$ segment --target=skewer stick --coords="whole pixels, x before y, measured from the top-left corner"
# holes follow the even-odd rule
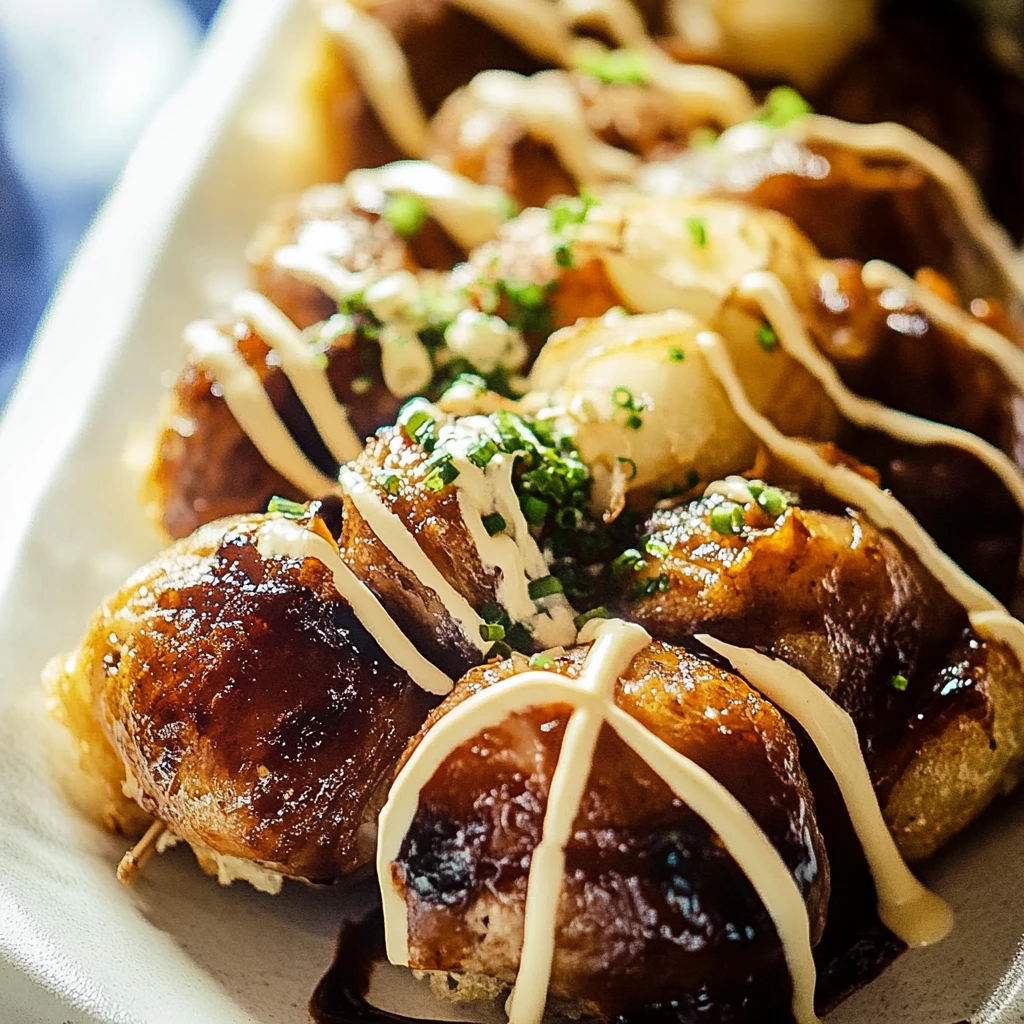
[[[165,826],[161,821],[157,820],[152,823],[143,836],[131,849],[126,852],[119,863],[116,871],[117,879],[126,886],[132,884],[156,849],[159,840],[165,831]]]

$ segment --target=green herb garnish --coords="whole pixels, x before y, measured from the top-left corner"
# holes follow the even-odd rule
[[[736,503],[726,501],[712,509],[709,520],[711,528],[716,532],[724,535],[739,534],[746,524],[742,507]]]
[[[765,352],[772,352],[778,347],[778,340],[776,332],[770,324],[765,322],[757,329],[756,338],[759,345]]]
[[[480,625],[479,630],[481,638],[485,641],[500,641],[505,639],[506,632],[505,627],[499,624],[485,623]]]
[[[503,532],[507,527],[507,523],[504,517],[499,513],[495,512],[482,517],[482,523],[489,536],[494,536]]]
[[[698,217],[689,217],[687,220],[687,228],[694,243],[699,248],[704,248],[707,244],[707,232],[705,223],[703,219]]]
[[[410,194],[396,194],[387,199],[382,216],[394,229],[398,234],[404,237],[411,237],[419,232],[428,215],[427,206],[417,197]]]
[[[528,592],[531,599],[535,601],[556,594],[562,593],[564,588],[560,580],[555,575],[550,575],[545,577],[531,581],[528,585]]]
[[[606,619],[610,617],[608,610],[603,606],[599,606],[578,615],[574,618],[574,624],[577,631],[581,630],[589,622],[594,619]]]
[[[582,53],[575,62],[578,70],[606,84],[615,85],[642,85],[650,82],[651,74],[645,55],[638,51],[625,48],[607,50],[597,50]]]
[[[669,349],[668,356],[670,362],[683,362],[685,359],[685,353],[683,349],[679,347],[674,347]]]
[[[897,691],[902,692],[906,690],[908,686],[908,681],[907,677],[901,674],[896,674],[891,678],[890,683],[891,687]]]
[[[267,507],[267,512],[280,514],[290,519],[301,519],[306,517],[308,513],[306,504],[287,499],[279,496],[273,496],[270,500]]]
[[[460,476],[460,471],[454,464],[449,456],[442,461],[438,462],[423,480],[423,485],[429,492],[439,492],[452,483]]]
[[[530,668],[541,670],[550,670],[554,667],[555,661],[551,656],[543,653],[538,653],[531,656],[529,662]]]
[[[375,474],[375,478],[378,484],[385,493],[391,496],[396,496],[399,492],[401,484],[401,478],[397,472],[386,470],[380,470]]]
[[[789,86],[779,86],[770,91],[757,117],[758,121],[776,128],[782,127],[812,112],[812,107],[797,90]]]

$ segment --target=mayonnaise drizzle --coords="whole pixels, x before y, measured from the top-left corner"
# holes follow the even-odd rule
[[[1024,392],[1024,352],[1006,337],[916,282],[894,266],[879,260],[872,260],[862,268],[862,281],[870,289],[894,288],[915,303],[936,324],[959,337],[971,348],[990,359],[1018,391]]]
[[[226,336],[211,321],[197,321],[186,327],[185,340],[196,363],[210,373],[222,391],[225,402],[235,419],[267,463],[297,488],[312,497],[336,492],[336,483],[313,465],[296,443],[274,408],[259,377],[238,351],[233,338]]]
[[[549,576],[550,570],[522,512],[513,484],[514,455],[497,453],[483,469],[469,460],[468,453],[481,439],[491,436],[491,423],[485,416],[471,416],[440,427],[438,444],[450,452],[460,475],[454,481],[462,516],[484,567],[498,571],[497,596],[513,621],[527,624],[540,648],[571,645],[576,640],[575,611],[564,594],[559,593],[535,600],[529,594],[529,582]],[[483,515],[498,512],[506,522],[505,531],[490,536],[483,523]]]
[[[425,155],[428,145],[428,128],[427,119],[415,90],[406,58],[391,32],[378,20],[351,2],[330,3],[322,12],[322,23],[338,44],[351,64],[368,99],[389,136],[405,154],[416,157]]]
[[[414,196],[422,201],[429,214],[459,246],[468,252],[496,236],[508,215],[509,198],[503,190],[495,186],[481,185],[430,162],[407,160],[398,161],[375,168],[354,170],[346,178],[346,187],[358,207],[369,208],[374,194],[402,194]]]
[[[809,141],[817,140],[837,144],[856,151],[893,156],[916,164],[932,176],[949,197],[961,222],[980,247],[989,255],[1002,274],[1009,289],[1014,290],[1021,288],[1022,276],[1020,260],[1005,230],[989,216],[977,184],[962,164],[946,152],[904,125],[890,122],[870,124],[858,124],[820,115],[811,115],[793,122],[792,129],[783,129]]]
[[[454,4],[510,38],[542,62],[572,68],[581,46],[596,45],[573,34],[572,29],[583,25],[601,27],[615,43],[642,51],[648,64],[651,85],[669,95],[683,116],[707,116],[726,126],[752,117],[757,107],[743,80],[714,66],[676,64],[648,36],[639,14],[627,0],[496,0],[453,0]],[[336,0],[324,9],[322,22],[344,51],[368,99],[393,141],[410,156],[423,156],[429,146],[429,122],[417,95],[405,56],[391,32],[367,12],[347,0]],[[617,158],[601,151],[602,144],[587,125],[583,107],[560,98],[552,85],[538,91],[519,83],[514,106],[507,88],[498,109],[521,118],[529,130],[554,146],[565,164],[582,181],[624,179],[637,169],[623,150]],[[560,128],[577,142],[583,141],[590,160],[585,160],[549,132],[544,106],[553,100],[559,105]],[[567,79],[557,75],[564,88],[576,95]],[[605,173],[594,174],[597,159]],[[589,176],[577,174],[582,166]],[[612,165],[618,173],[606,173]]]
[[[389,658],[409,675],[416,684],[428,692],[443,695],[452,689],[452,680],[422,656],[393,620],[372,592],[343,561],[337,547],[301,523],[283,517],[269,518],[259,528],[257,535],[257,548],[262,558],[316,559],[331,572],[335,589],[350,605],[357,618]]]
[[[557,71],[541,72],[528,77],[510,71],[490,70],[476,75],[466,87],[489,112],[514,118],[535,138],[550,145],[563,165],[576,180],[583,184],[631,180],[640,168],[640,158],[627,151],[602,142],[586,123],[581,99],[569,80]]]
[[[350,425],[344,405],[338,402],[326,373],[326,367],[298,328],[275,306],[258,292],[246,291],[237,296],[233,304],[234,313],[244,319],[277,355],[282,369],[332,455],[338,463],[344,463],[356,457],[362,449],[363,443]]]
[[[581,633],[581,642],[594,641],[578,680],[547,671],[526,671],[476,693],[452,709],[426,733],[395,780],[379,819],[378,878],[382,892],[388,957],[395,964],[409,963],[408,920],[403,895],[392,874],[403,840],[415,818],[421,791],[452,752],[484,730],[498,725],[511,714],[541,705],[568,703],[575,707],[567,726],[549,792],[540,845],[533,852],[528,880],[522,949],[518,974],[509,1010],[511,1024],[539,1024],[543,1015],[554,958],[556,925],[565,861],[565,850],[592,768],[594,751],[601,727],[606,721],[629,747],[645,760],[683,802],[707,822],[753,885],[775,924],[792,978],[794,1016],[798,1024],[817,1022],[813,1006],[815,968],[811,954],[809,921],[803,898],[781,856],[747,810],[716,779],[654,735],[614,704],[616,683],[651,638],[641,627],[614,619],[589,623]]]
[[[837,783],[871,871],[877,891],[879,917],[890,930],[910,946],[931,945],[946,937],[952,925],[952,916],[946,902],[918,882],[905,863],[884,820],[862,752],[856,726],[849,715],[801,671],[781,660],[774,659],[747,648],[738,647],[706,635],[697,635],[697,640],[729,660],[735,669],[771,701],[801,724],[818,750]]]
[[[377,537],[398,561],[415,575],[422,585],[432,590],[443,604],[449,615],[458,623],[467,639],[482,653],[492,645],[481,638],[480,628],[485,622],[464,597],[448,581],[428,557],[400,517],[390,510],[370,484],[356,471],[343,466],[339,479],[343,491]]]
[[[812,374],[844,417],[861,427],[877,430],[897,439],[915,445],[948,445],[966,451],[983,463],[996,474],[1024,512],[1024,479],[1013,461],[997,448],[970,432],[910,415],[856,395],[843,384],[835,368],[810,341],[791,297],[779,279],[770,273],[755,270],[742,278],[736,292],[737,297],[754,300],[774,329],[781,348]]]
[[[964,572],[943,552],[915,518],[892,496],[846,466],[829,464],[810,444],[783,435],[750,404],[721,337],[707,330],[698,335],[697,342],[712,372],[724,390],[737,415],[770,452],[839,499],[861,509],[878,528],[891,531],[912,550],[924,567],[967,612],[970,624],[981,637],[1007,644],[1024,667],[1024,624],[1009,614],[1000,602]]]

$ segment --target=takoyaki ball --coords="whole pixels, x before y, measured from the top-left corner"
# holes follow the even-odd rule
[[[584,72],[554,72],[567,95],[579,106],[583,120],[597,142],[623,150],[620,159],[608,161],[608,168],[586,180],[579,180],[548,141],[531,132],[528,124],[512,112],[490,108],[473,83],[449,96],[431,123],[428,158],[475,181],[500,186],[522,206],[543,206],[554,197],[574,194],[583,186],[594,188],[628,178],[636,166],[627,153],[645,160],[669,158],[685,147],[690,132],[696,125],[681,118],[676,105],[666,93],[641,84],[625,83],[608,84]]]
[[[571,519],[568,532],[586,528],[583,510],[590,487],[589,473],[572,450],[570,439],[539,438],[532,421],[510,411],[457,419],[418,399],[404,409],[397,426],[380,431],[340,477],[346,500],[340,549],[354,572],[368,585],[429,658],[455,678],[484,659],[497,639],[527,653],[573,642],[575,614],[560,586],[534,599],[529,582],[551,576],[542,552],[562,509]],[[403,550],[393,550],[387,543],[396,537],[422,564],[417,567]],[[483,638],[484,624],[501,625],[501,636]]]
[[[628,316],[614,313],[558,331],[540,354],[530,382],[566,412],[576,442],[594,477],[595,504],[614,509],[618,491],[629,492],[631,504],[649,508],[663,494],[684,492],[703,482],[751,467],[757,455],[758,441],[742,422],[704,359],[696,338],[711,326],[688,314],[677,312]],[[767,351],[756,342],[756,322],[749,330],[737,329],[725,335],[735,367],[753,403],[788,433],[828,439],[837,427],[833,409],[812,379],[781,351]]]
[[[735,198],[788,215],[826,258],[884,259],[912,273],[927,265],[950,278],[967,299],[987,295],[1006,301],[1015,295],[1015,285],[968,230],[944,186],[920,165],[884,149],[862,151],[833,142],[807,137],[800,118],[779,129],[760,122],[746,122],[725,131],[713,144],[691,149],[671,161],[648,166],[640,175],[640,188],[658,195],[709,194]]]
[[[1019,75],[1000,59],[993,29],[971,5],[947,4],[929,9],[925,17],[914,3],[889,3],[880,6],[878,30],[829,75],[811,97],[817,110],[855,122],[897,121],[909,126],[962,162],[980,186],[994,214],[1018,240],[1024,231],[1024,208],[1019,185],[1024,173],[1023,121],[1024,95]]]
[[[764,1020],[770,1011],[786,1017],[790,990],[777,934],[750,883],[713,832],[607,724],[601,732],[581,804],[571,830],[558,904],[549,1007],[606,1019],[671,1005],[682,1020],[714,1006],[729,1010],[728,1020]],[[538,843],[550,785],[571,707],[555,703],[517,712],[456,748],[420,792],[418,808],[392,872],[406,903],[411,967],[452,973],[457,995],[491,994],[515,980],[522,948],[527,872]],[[740,678],[675,646],[656,642],[640,652],[615,686],[614,703],[663,741],[707,771],[744,805],[778,850],[806,901],[813,942],[821,935],[829,890],[829,868],[794,736],[784,717]],[[473,669],[428,720],[409,753],[455,708],[490,687],[509,687],[528,666],[524,658]],[[570,678],[578,677],[588,650],[579,646],[554,659],[551,671]]]
[[[447,0],[374,0],[368,7],[371,14],[394,36],[406,59],[415,91],[427,114],[432,115],[449,95],[481,71],[496,68],[531,74],[543,66],[510,38]],[[374,167],[411,154],[400,152],[358,86],[358,79],[353,70],[349,88],[340,92],[332,105],[338,133],[347,138],[345,172],[354,167]]]
[[[165,404],[155,452],[144,483],[143,496],[152,516],[174,539],[186,536],[201,525],[223,516],[263,510],[274,494],[301,501],[309,497],[270,466],[228,408],[220,386],[199,358],[193,356],[180,372]],[[327,376],[339,401],[347,406],[352,427],[363,438],[394,418],[401,403],[384,385],[378,344],[345,324],[336,334],[330,320],[311,342],[328,361]],[[208,326],[221,334],[256,373],[274,408],[302,450],[321,471],[334,477],[337,465],[278,363],[269,357],[270,349],[245,321]]]
[[[806,673],[852,716],[885,813],[905,857],[916,859],[930,854],[983,809],[994,796],[1016,780],[1023,764],[1024,689],[1016,660],[1004,645],[981,640],[970,628],[964,610],[897,539],[877,529],[859,513],[833,514],[793,505],[793,494],[734,478],[709,497],[652,515],[639,550],[629,552],[612,567],[626,612],[655,636],[673,642],[702,631],[737,645],[754,646],[778,656]]]
[[[880,292],[866,289],[861,280],[860,265],[849,260],[825,263],[816,278],[808,324],[818,344],[853,391],[893,408],[972,432],[1021,463],[1020,426],[1014,413],[1017,397],[1014,387],[987,357],[969,347],[959,336],[934,323],[909,299],[891,288]],[[912,446],[881,432],[848,429],[841,435],[841,446],[880,471],[883,484],[913,513],[939,544],[966,572],[1004,600],[1010,600],[1017,584],[1021,534],[1021,513],[1001,479],[971,454],[951,446]],[[969,307],[979,320],[1007,333],[1007,322],[997,302],[976,300]],[[958,298],[951,285],[933,272],[920,272],[920,282],[955,303]]]
[[[85,693],[105,738],[121,760],[126,792],[175,836],[196,846],[203,863],[224,877],[248,877],[267,887],[276,885],[266,871],[325,883],[351,871],[372,857],[375,815],[402,749],[436,701],[387,657],[335,589],[331,571],[318,559],[284,556],[265,546],[267,528],[276,525],[275,517],[254,516],[214,522],[173,546],[139,571],[97,611],[77,649],[52,669],[51,687],[59,699],[66,693]],[[318,516],[288,523],[295,530],[313,530],[328,544],[335,545],[323,520]]]
[[[337,303],[313,285],[299,279],[292,273],[275,265],[274,257],[285,246],[298,246],[317,257],[324,257],[348,271],[359,272],[372,268],[382,276],[401,270],[415,270],[422,264],[411,248],[412,242],[399,235],[388,221],[381,217],[385,202],[383,194],[376,208],[358,207],[346,185],[321,185],[306,190],[296,197],[280,203],[253,238],[247,253],[253,276],[254,287],[268,298],[300,328],[306,328],[325,320],[337,312]],[[458,256],[453,252],[447,266],[453,265]]]

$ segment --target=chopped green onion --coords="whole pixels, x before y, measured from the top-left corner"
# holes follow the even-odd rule
[[[426,489],[432,492],[439,492],[456,480],[461,472],[449,458],[436,465],[424,479],[423,484]]]
[[[710,517],[710,526],[715,532],[725,535],[740,533],[745,525],[745,520],[742,506],[732,502],[724,502],[712,509]]]
[[[613,403],[619,408],[632,410],[635,406],[635,398],[632,392],[628,387],[620,386],[613,389],[612,394]]]
[[[538,526],[543,525],[550,507],[549,503],[532,495],[527,494],[520,497],[520,507],[527,522],[531,525]]]
[[[610,617],[608,610],[603,606],[599,606],[584,613],[577,615],[574,620],[574,624],[577,631],[581,630],[591,620],[600,618],[605,619]]]
[[[902,692],[906,690],[908,686],[908,681],[907,677],[901,674],[896,674],[891,678],[890,683],[893,689]]]
[[[696,217],[689,217],[686,222],[691,238],[696,246],[700,248],[706,247],[707,243],[707,232],[704,219]]]
[[[671,347],[668,353],[669,361],[674,362],[683,362],[685,359],[685,353],[683,349],[679,347]]]
[[[655,557],[663,559],[669,555],[671,550],[668,544],[654,538],[648,538],[645,543],[645,551]]]
[[[499,624],[493,623],[485,623],[480,625],[479,630],[481,638],[485,641],[500,641],[505,639],[506,633],[505,627]]]
[[[778,347],[778,339],[775,331],[769,323],[765,322],[757,330],[756,338],[759,345],[765,352],[772,352]]]
[[[640,51],[624,48],[608,50],[597,50],[581,54],[575,62],[578,70],[608,85],[643,85],[650,81],[650,71],[645,55]]]
[[[556,526],[564,530],[573,530],[578,529],[583,520],[583,514],[578,508],[570,507],[564,507],[557,510],[554,517],[554,521]]]
[[[477,445],[466,453],[469,461],[479,468],[485,468],[499,452],[498,445],[491,439],[488,438],[483,440]]]
[[[589,212],[597,203],[596,198],[586,190],[582,190],[579,197],[555,202],[549,207],[551,232],[556,235],[561,234],[566,227],[584,223]]]
[[[500,513],[495,512],[482,517],[482,523],[489,536],[494,536],[502,532],[506,529],[507,525],[506,521]]]
[[[764,491],[767,485],[762,481],[758,479],[748,481],[747,486],[752,498],[756,501]]]
[[[321,370],[326,371],[329,366],[328,356],[324,353],[314,353],[312,358],[315,365]]]
[[[636,462],[633,459],[625,457],[618,457],[617,459],[618,463],[630,468],[631,472],[627,479],[629,482],[636,478],[638,470]]]
[[[383,211],[383,217],[392,226],[396,232],[404,237],[410,237],[416,234],[420,230],[428,215],[427,207],[418,197],[408,194],[396,194],[388,198]]]
[[[543,653],[538,653],[531,656],[529,663],[530,667],[539,670],[548,670],[552,669],[555,663],[552,657]]]
[[[554,258],[557,266],[564,269],[571,269],[574,265],[574,258],[571,246],[566,242],[561,242],[554,248]]]
[[[640,573],[646,566],[646,562],[639,550],[632,548],[626,550],[612,561],[610,566],[613,576],[619,577],[630,571]]]
[[[531,581],[528,585],[528,592],[531,599],[535,601],[539,599],[563,592],[563,586],[560,580],[556,576],[550,575],[545,577]]]
[[[414,408],[409,413],[401,418],[400,422],[410,437],[415,438],[416,433],[425,423],[434,423],[434,418],[430,412],[423,408]]]
[[[628,416],[624,422],[624,424],[629,430],[638,431],[643,426],[643,420],[641,416],[634,412]]]
[[[381,470],[376,473],[375,477],[378,484],[385,493],[391,496],[397,495],[400,489],[401,479],[398,473],[391,471]]]
[[[292,519],[300,519],[305,517],[309,513],[305,504],[287,499],[279,496],[273,496],[268,503],[267,510],[268,513],[277,513]]]
[[[810,113],[812,108],[799,92],[790,86],[779,86],[770,91],[758,116],[758,120],[773,127],[783,127],[793,121]]]
[[[789,504],[786,495],[776,488],[766,486],[756,498],[756,503],[765,513],[773,518],[777,518],[784,513]]]

